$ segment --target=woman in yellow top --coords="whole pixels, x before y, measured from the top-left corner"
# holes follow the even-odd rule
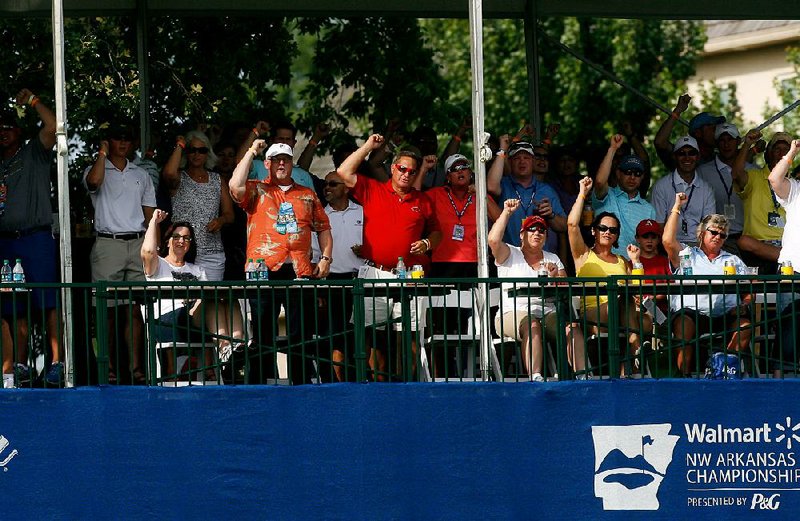
[[[622,256],[614,254],[611,249],[617,246],[620,230],[620,221],[613,213],[603,212],[596,215],[591,226],[593,244],[590,248],[585,242],[581,233],[580,224],[585,199],[591,194],[592,184],[591,178],[585,177],[580,182],[580,192],[567,218],[569,244],[575,265],[577,277],[606,277],[616,275],[627,275],[631,273],[631,263]],[[652,322],[648,315],[639,313],[633,302],[620,302],[620,325],[627,328],[631,352],[635,355],[639,354],[641,346],[640,330],[647,331],[652,330]],[[597,325],[593,328],[597,331],[599,325],[608,324],[608,296],[597,296],[581,298],[581,313],[585,320]],[[628,256],[638,254],[638,247],[634,245],[627,245]]]

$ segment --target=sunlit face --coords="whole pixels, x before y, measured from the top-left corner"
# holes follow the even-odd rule
[[[619,222],[611,216],[605,216],[600,221],[597,226],[594,227],[592,231],[596,244],[598,245],[611,247],[618,239],[620,231],[619,228]]]
[[[209,151],[204,142],[196,138],[190,140],[185,149],[187,162],[187,165],[193,167],[198,167],[202,168],[207,160]]]
[[[703,250],[716,254],[717,254],[721,251],[727,236],[726,230],[715,225],[709,225],[703,233],[702,240]]]
[[[531,229],[526,231],[522,231],[520,235],[522,247],[532,252],[537,253],[542,251],[545,245],[547,236],[547,230],[540,226],[535,226]]]
[[[292,162],[293,160],[292,156],[285,154],[281,154],[264,161],[266,162],[272,179],[279,184],[287,184],[291,183]]]
[[[168,240],[168,248],[174,257],[182,260],[191,247],[191,232],[189,228],[185,227],[178,227],[173,230],[171,235]]]
[[[717,146],[720,157],[724,160],[729,160],[734,158],[738,152],[739,139],[735,138],[724,132],[717,141]]]
[[[391,168],[392,178],[392,182],[395,187],[406,191],[410,190],[418,172],[418,167],[417,162],[413,157],[403,156],[394,161]]]
[[[699,151],[690,146],[684,146],[674,153],[678,172],[687,174],[694,172],[696,166],[699,158]]]

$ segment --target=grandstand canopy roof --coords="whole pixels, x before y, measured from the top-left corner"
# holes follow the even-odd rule
[[[370,0],[293,0],[289,1],[259,0],[136,0],[63,0],[65,16],[100,15],[119,15],[136,12],[137,2],[144,4],[146,9],[153,14],[181,13],[213,16],[262,13],[291,16],[325,16],[348,17],[373,16],[404,16],[428,18],[459,18],[468,16],[469,0],[405,0],[385,2]],[[792,0],[701,0],[529,0],[536,16],[587,16],[621,18],[692,19],[787,19],[798,18],[800,14],[800,3]],[[44,16],[50,13],[52,0],[0,0],[0,16]],[[488,18],[519,18],[524,16],[528,0],[483,0],[483,15]]]

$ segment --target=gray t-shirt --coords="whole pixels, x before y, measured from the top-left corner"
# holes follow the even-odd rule
[[[0,182],[5,182],[7,189],[7,195],[5,212],[0,218],[0,231],[9,232],[52,225],[52,209],[50,201],[50,175],[53,151],[45,148],[37,136],[21,147],[15,156],[6,160],[0,160]]]

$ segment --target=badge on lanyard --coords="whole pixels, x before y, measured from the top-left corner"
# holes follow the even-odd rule
[[[283,235],[289,233],[297,233],[297,223],[292,205],[288,202],[282,202],[279,207],[279,210],[275,226],[277,232]]]
[[[724,205],[724,214],[726,218],[730,220],[734,220],[736,217],[736,212],[735,207],[733,204],[729,203]]]
[[[453,241],[464,241],[465,230],[464,226],[461,224],[455,224],[453,228],[452,237]]]
[[[688,224],[686,220],[682,220],[681,227],[682,231],[684,234],[688,234]]]
[[[768,226],[773,227],[777,227],[781,228],[785,227],[785,223],[783,218],[781,217],[779,213],[775,212],[769,212],[767,222],[768,220]]]
[[[6,204],[7,198],[7,188],[5,184],[0,183],[0,216],[2,216],[5,211]]]

